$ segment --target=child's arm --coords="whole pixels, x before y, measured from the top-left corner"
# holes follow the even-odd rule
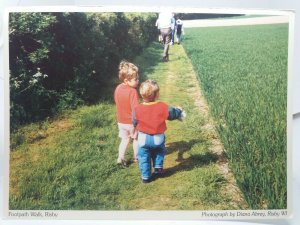
[[[177,108],[170,106],[169,105],[168,111],[169,113],[168,120],[183,119],[184,116],[185,118],[185,113],[181,108],[177,107]]]
[[[130,95],[130,104],[133,111],[134,107],[138,105],[139,104],[139,100],[137,91],[135,90],[131,92]]]
[[[132,123],[134,127],[136,127],[138,123],[138,122],[136,118],[134,110],[132,112]]]

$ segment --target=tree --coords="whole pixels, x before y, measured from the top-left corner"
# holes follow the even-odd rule
[[[52,24],[56,23],[56,18],[50,14],[44,13],[11,13],[9,19],[10,19],[9,30],[9,47],[10,77],[10,88],[11,110],[11,127],[14,128],[25,121],[36,119],[43,115],[43,113],[40,109],[46,108],[51,98],[54,93],[45,89],[43,85],[43,80],[47,78],[43,67],[49,56],[50,49],[53,38],[51,33],[47,32]]]
[[[106,95],[111,97],[117,76],[118,63],[123,59],[131,60],[145,48],[156,36],[155,20],[157,15],[153,13],[70,13],[10,13],[9,33],[10,51],[11,118],[11,128],[15,129],[22,124],[45,118],[65,109],[74,108],[82,104],[94,104]]]

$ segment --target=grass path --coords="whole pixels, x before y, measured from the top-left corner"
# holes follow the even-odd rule
[[[224,148],[216,132],[214,122],[210,116],[209,112],[209,108],[207,103],[203,95],[200,87],[199,82],[196,77],[197,76],[193,69],[193,68],[183,48],[179,45],[178,55],[183,55],[186,61],[187,61],[185,69],[186,69],[186,77],[189,81],[189,86],[186,90],[190,98],[193,99],[196,106],[195,112],[201,114],[205,118],[204,120],[205,122],[201,128],[202,132],[206,134],[206,136],[211,137],[208,141],[210,144],[209,150],[214,154],[216,154],[218,158],[216,162],[216,165],[220,172],[225,178],[227,182],[224,188],[224,190],[232,196],[237,205],[239,204],[243,204],[246,206],[245,202],[243,199],[242,194],[237,186],[235,179],[228,166],[228,162],[225,156],[224,152]]]
[[[10,170],[10,209],[27,209],[94,210],[182,210],[224,210],[247,209],[248,207],[241,194],[229,169],[222,150],[222,146],[215,131],[213,122],[209,116],[209,109],[202,95],[192,66],[181,45],[170,46],[170,61],[166,63],[161,62],[161,56],[162,50],[160,44],[154,43],[136,61],[142,71],[143,79],[149,78],[157,80],[161,89],[160,100],[167,102],[171,105],[183,107],[187,113],[187,117],[184,122],[174,121],[167,123],[166,141],[167,153],[165,160],[165,175],[146,185],[141,183],[138,165],[134,163],[125,169],[121,168],[116,164],[117,152],[119,142],[115,117],[115,105],[111,102],[103,102],[93,106],[84,106],[78,109],[67,113],[53,120],[42,123],[28,125],[11,137]],[[132,156],[132,149],[128,148],[126,157],[130,160]]]
[[[228,167],[228,163],[223,154],[223,147],[217,136],[213,122],[209,116],[209,109],[206,102],[201,93],[200,88],[191,64],[181,45],[175,45],[170,47],[170,61],[167,63],[159,63],[147,78],[158,80],[161,89],[160,94],[160,100],[167,102],[171,105],[176,106],[182,106],[187,112],[187,120],[183,122],[176,121],[168,122],[168,129],[166,133],[167,138],[166,145],[168,151],[165,161],[165,176],[154,181],[146,187],[134,189],[128,192],[137,192],[131,201],[135,208],[142,209],[226,209],[248,208],[239,190],[236,185],[234,178]]]

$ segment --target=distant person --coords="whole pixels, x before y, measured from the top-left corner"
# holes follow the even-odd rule
[[[154,175],[158,176],[163,174],[163,163],[166,152],[165,141],[166,122],[168,120],[183,119],[185,115],[181,108],[176,108],[169,106],[164,102],[156,101],[159,97],[159,87],[156,81],[148,80],[142,83],[139,90],[144,102],[136,106],[133,113],[133,123],[138,131],[138,160],[141,173],[142,183],[148,183],[153,179],[152,174],[151,159],[154,170]]]
[[[116,104],[117,118],[119,132],[119,136],[121,140],[118,151],[118,156],[117,163],[127,167],[127,162],[125,159],[125,155],[127,147],[131,139],[133,139],[134,161],[137,161],[137,132],[134,127],[132,123],[132,109],[139,104],[137,89],[136,88],[139,83],[139,70],[137,66],[129,62],[125,61],[121,61],[119,65],[119,72],[118,76],[121,83],[116,88],[114,94],[114,99]]]
[[[174,16],[176,15],[173,13],[172,12],[171,24],[171,28],[172,32],[171,37],[171,42],[172,46],[174,43],[174,39],[176,28],[176,20]]]
[[[182,41],[182,35],[184,35],[183,23],[181,19],[180,21],[179,17],[176,22],[176,40],[177,44],[180,44]]]
[[[162,37],[160,32],[159,19],[157,19],[156,22],[155,26],[157,27],[158,35],[158,42],[162,42]]]
[[[172,21],[172,13],[168,12],[161,12],[159,15],[158,21],[158,25],[160,29],[160,32],[162,37],[162,41],[164,46],[163,57],[163,61],[165,62],[169,61],[169,52],[168,54],[169,49],[169,45],[171,41],[172,37],[172,31],[171,27]]]

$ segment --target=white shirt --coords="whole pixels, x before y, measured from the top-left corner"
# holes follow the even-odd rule
[[[182,25],[182,21],[179,19],[175,22],[179,25]]]
[[[162,12],[159,14],[158,23],[158,27],[161,29],[165,28],[169,28],[171,27],[172,19],[172,13],[166,12]]]

